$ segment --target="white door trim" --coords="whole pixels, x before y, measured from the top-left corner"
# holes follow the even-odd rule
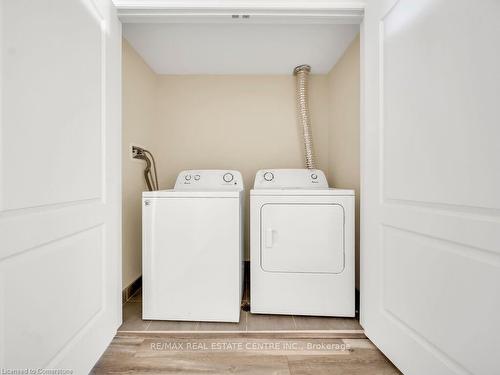
[[[345,2],[325,1],[271,1],[267,2],[249,1],[143,1],[114,0],[119,18],[124,23],[146,23],[150,22],[171,23],[188,23],[211,22],[218,23],[235,22],[235,17],[237,22],[248,23],[288,23],[337,24],[358,24],[362,22],[364,11],[364,2],[356,1]]]

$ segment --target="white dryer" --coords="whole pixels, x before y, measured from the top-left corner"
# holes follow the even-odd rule
[[[144,192],[142,201],[143,237],[143,319],[238,322],[240,317],[240,308],[243,289],[243,181],[240,172],[221,170],[190,170],[181,172],[178,176],[174,189],[161,191]]]
[[[250,194],[250,209],[251,273],[250,304],[252,313],[334,316],[354,317],[355,313],[355,271],[354,258],[355,198],[354,191],[329,188],[325,175],[321,170],[291,169],[262,170],[257,173],[253,189]]]

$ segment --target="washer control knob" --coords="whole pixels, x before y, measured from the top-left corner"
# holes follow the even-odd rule
[[[223,178],[224,182],[228,183],[233,181],[234,177],[233,174],[229,173],[225,173],[223,176]]]
[[[198,174],[194,176],[194,180],[198,181],[199,179],[200,181],[200,174],[199,176]]]
[[[263,178],[264,176],[264,180],[268,181],[272,181],[274,178],[274,174],[271,172],[265,172]]]
[[[311,178],[314,180],[316,180],[318,178],[317,174],[313,174],[315,173],[311,174]]]
[[[188,174],[185,176],[185,180],[188,181],[192,179],[190,178],[192,178],[190,174]]]

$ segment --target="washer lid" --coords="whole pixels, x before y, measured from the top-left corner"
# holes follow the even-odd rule
[[[150,191],[146,191],[142,193],[142,198],[239,198],[244,190],[214,190],[216,189],[208,190],[209,189],[203,190],[186,190],[168,189],[170,190]]]

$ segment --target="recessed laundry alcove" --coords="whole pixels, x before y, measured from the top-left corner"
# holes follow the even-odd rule
[[[141,275],[140,194],[146,187],[142,178],[143,163],[130,158],[130,144],[140,145],[151,150],[157,161],[160,189],[171,188],[179,171],[189,169],[236,169],[242,172],[247,191],[251,188],[256,171],[263,168],[303,168],[302,138],[297,119],[294,66],[307,63],[313,68],[309,85],[313,138],[318,167],[326,173],[330,186],[355,189],[359,200],[359,19],[354,18],[351,24],[340,23],[334,18],[301,17],[280,19],[260,17],[249,19],[227,16],[201,18],[161,17],[159,22],[153,22],[144,16],[134,16],[125,13],[121,16],[129,22],[123,24],[123,286],[127,287]],[[248,203],[245,215],[245,253],[248,260]]]

